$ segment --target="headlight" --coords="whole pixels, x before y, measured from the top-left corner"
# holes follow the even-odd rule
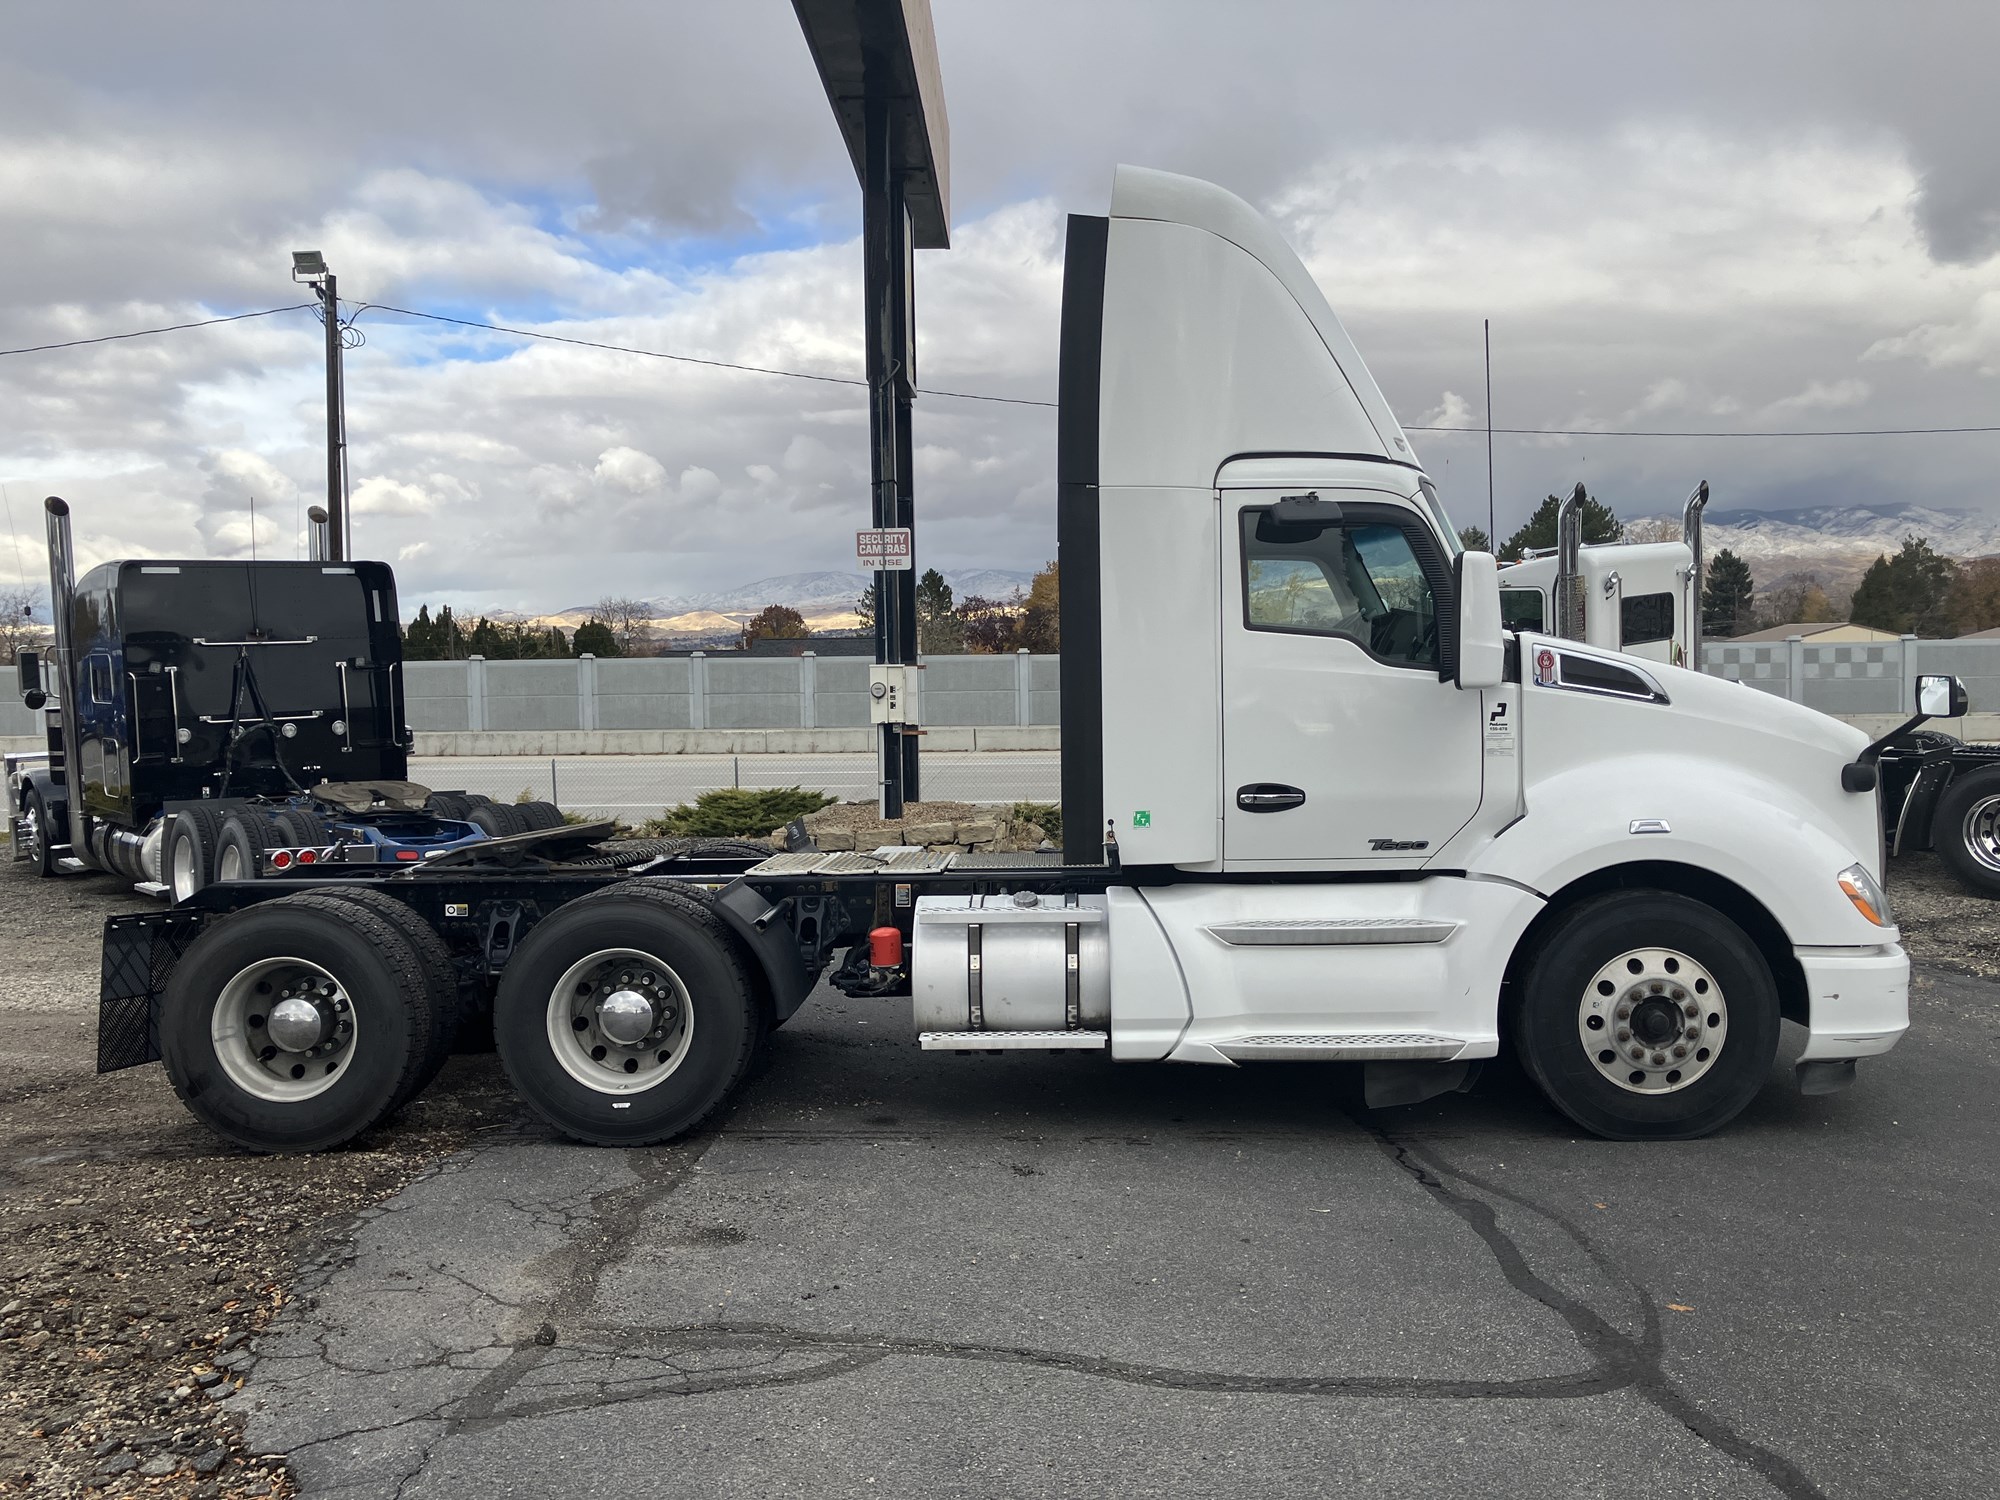
[[[1884,889],[1862,863],[1856,863],[1843,870],[1837,878],[1841,888],[1858,911],[1872,923],[1882,927],[1894,926],[1893,914]]]

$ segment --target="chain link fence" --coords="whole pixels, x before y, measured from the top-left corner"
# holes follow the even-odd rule
[[[547,800],[568,812],[638,824],[713,789],[798,787],[825,793],[843,801],[873,800],[878,794],[876,762],[871,754],[753,754],[566,757],[465,757],[411,758],[410,779],[433,789],[478,792],[501,801]],[[1060,794],[1060,752],[937,752],[921,759],[923,800],[1005,804],[1023,801],[1057,802]]]

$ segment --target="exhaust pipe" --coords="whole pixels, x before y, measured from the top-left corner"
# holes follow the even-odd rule
[[[1683,538],[1691,553],[1685,609],[1688,626],[1688,658],[1685,664],[1691,670],[1702,671],[1702,598],[1704,585],[1703,514],[1709,498],[1709,485],[1704,479],[1689,496],[1684,509]]]
[[[87,859],[87,843],[81,797],[80,769],[74,709],[80,701],[72,631],[75,590],[74,554],[68,505],[62,498],[50,496],[45,501],[53,625],[53,655],[63,762],[68,841],[73,855]]]
[[[322,506],[314,505],[307,510],[308,528],[308,559],[319,563],[328,560],[329,528],[329,514]]]
[[[1585,486],[1579,481],[1570,495],[1559,503],[1557,519],[1556,633],[1564,639],[1582,640],[1585,635],[1580,568],[1580,551],[1582,543],[1582,508],[1586,493]]]

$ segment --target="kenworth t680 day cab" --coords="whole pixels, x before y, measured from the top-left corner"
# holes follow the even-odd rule
[[[22,651],[18,672],[24,702],[46,710],[48,750],[7,757],[6,789],[16,858],[32,861],[43,876],[96,870],[121,875],[146,890],[182,901],[216,879],[251,879],[291,864],[413,862],[489,838],[563,823],[552,805],[494,808],[457,793],[432,793],[405,781],[411,736],[404,723],[395,578],[383,562],[117,560],[75,577],[68,506],[53,497],[46,504],[55,640],[49,655]]]
[[[549,858],[496,866],[472,849],[413,868],[212,886],[170,912],[110,920],[101,1015],[106,1066],[161,1056],[188,1107],[226,1137],[258,1149],[327,1148],[364,1130],[418,1088],[440,1016],[489,1002],[499,1054],[529,1107],[560,1130],[590,1143],[647,1144],[691,1130],[730,1095],[768,1031],[794,1014],[821,973],[851,996],[907,997],[919,1046],[942,1053],[1088,1048],[1113,1059],[1244,1065],[1280,1058],[1362,1063],[1375,1101],[1409,1101],[1461,1085],[1476,1064],[1510,1044],[1554,1105],[1586,1129],[1617,1138],[1684,1138],[1721,1127],[1767,1082],[1783,1016],[1803,1026],[1802,1086],[1831,1090],[1905,1031],[1908,965],[1882,890],[1874,769],[1860,733],[1803,707],[1577,641],[1503,630],[1493,557],[1461,551],[1436,490],[1321,291],[1271,225],[1227,191],[1162,172],[1121,169],[1109,216],[1071,219],[1062,321],[1058,499],[1066,865],[977,863],[920,850],[785,854],[676,871],[603,872]],[[1926,684],[1934,713],[1956,685]]]

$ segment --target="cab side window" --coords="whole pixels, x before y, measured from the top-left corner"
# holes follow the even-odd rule
[[[1523,630],[1539,633],[1546,631],[1544,594],[1539,589],[1503,588],[1500,593],[1503,628],[1511,631]]]
[[[1409,535],[1399,526],[1375,522],[1281,522],[1271,510],[1246,510],[1243,514],[1245,623],[1248,629],[1344,637],[1391,665],[1438,666],[1437,600]]]

